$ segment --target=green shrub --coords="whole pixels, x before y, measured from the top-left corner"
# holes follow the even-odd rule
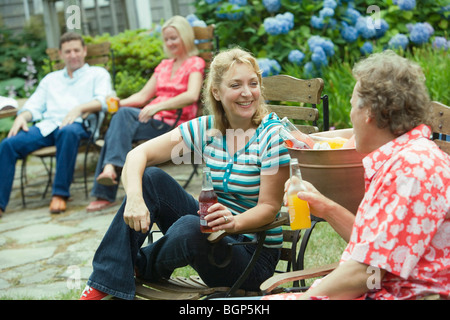
[[[31,24],[25,27],[22,32],[15,34],[10,30],[0,26],[0,95],[12,95],[12,97],[17,97],[24,98],[29,96],[34,90],[37,85],[38,76],[38,72],[41,68],[44,62],[46,45],[45,37]]]
[[[163,46],[162,40],[158,32],[151,32],[144,30],[128,30],[112,37],[108,34],[94,37],[85,37],[86,43],[100,43],[106,41],[111,42],[111,47],[114,53],[115,69],[116,73],[115,88],[118,96],[124,98],[140,90],[145,84],[151,76],[155,68],[164,57]],[[112,71],[111,62],[108,67],[111,73]]]
[[[446,0],[402,1],[400,6],[394,4],[398,0],[382,0],[378,1],[360,0],[211,0],[195,0],[196,17],[208,24],[215,24],[221,48],[225,48],[238,45],[250,51],[258,58],[265,75],[283,73],[301,78],[322,77],[325,83],[324,93],[330,97],[330,125],[339,128],[350,126],[349,112],[350,108],[349,102],[355,81],[350,73],[354,63],[371,52],[379,52],[387,48],[391,48],[416,61],[423,67],[427,76],[427,83],[432,99],[448,104],[447,73],[443,71],[448,69],[448,60],[447,51],[430,49],[438,37],[447,48],[448,22],[450,6]],[[380,12],[368,10],[370,5],[376,5]],[[376,25],[376,29],[371,31],[369,26]]]

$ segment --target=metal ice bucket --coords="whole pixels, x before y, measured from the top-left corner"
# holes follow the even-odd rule
[[[343,206],[353,213],[356,214],[359,205],[364,195],[364,172],[362,164],[363,155],[359,154],[354,148],[350,149],[319,150],[305,149],[300,150],[288,148],[291,156],[298,159],[303,179],[313,184],[322,194]],[[352,129],[341,129],[313,134],[310,136],[335,137],[351,138],[352,133]]]

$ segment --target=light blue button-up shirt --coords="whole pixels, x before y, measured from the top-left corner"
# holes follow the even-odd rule
[[[26,110],[32,113],[32,121],[41,121],[36,124],[43,136],[47,136],[61,125],[62,121],[71,109],[81,104],[89,102],[95,99],[101,102],[103,111],[107,111],[106,98],[112,91],[111,80],[110,76],[107,70],[101,67],[85,65],[74,72],[72,78],[69,77],[66,68],[51,73],[45,76],[40,82],[35,92],[26,102],[19,112],[20,113]],[[81,116],[75,122],[82,122]]]

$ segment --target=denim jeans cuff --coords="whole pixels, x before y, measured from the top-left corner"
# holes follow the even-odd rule
[[[87,285],[96,289],[100,291],[108,294],[120,299],[129,300],[134,300],[135,296],[135,293],[129,294],[131,293],[124,293],[107,287],[103,285],[97,283],[91,280],[88,280]]]

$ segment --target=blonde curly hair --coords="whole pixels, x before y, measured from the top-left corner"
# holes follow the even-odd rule
[[[370,107],[371,115],[374,117],[379,128],[384,128],[389,127],[391,133],[397,136],[401,135],[411,130],[422,123],[430,125],[430,99],[425,83],[425,77],[420,66],[390,50],[387,50],[381,53],[372,54],[367,58],[357,63],[352,70],[354,76],[359,82],[359,86],[357,92],[361,100],[359,107]]]

